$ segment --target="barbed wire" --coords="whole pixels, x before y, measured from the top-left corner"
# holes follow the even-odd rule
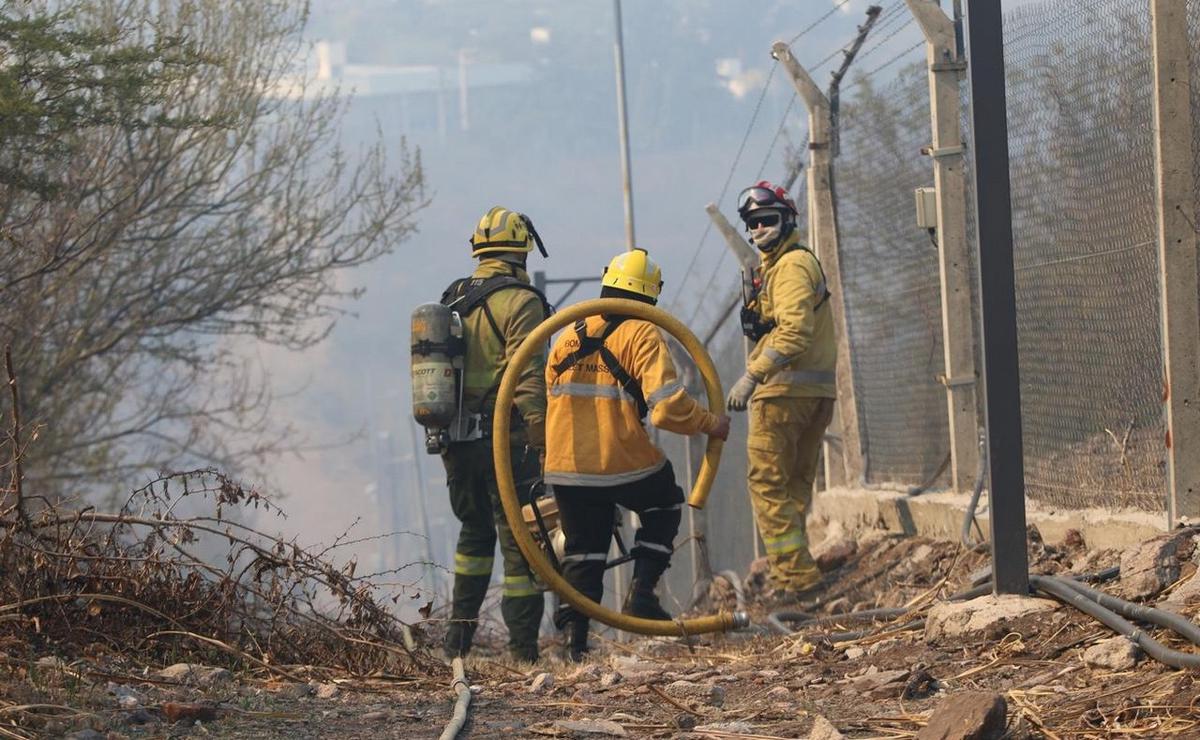
[[[766,168],[775,147],[786,126],[789,116],[798,96],[794,90],[792,95],[785,109],[778,127],[772,139],[765,156],[756,176],[756,181],[762,178],[762,175]]]
[[[794,90],[782,116],[778,126],[756,175],[754,181],[760,181],[764,173],[779,139],[786,127],[790,113],[798,96]],[[708,296],[714,285],[728,253],[723,251],[720,255],[716,266],[710,275],[709,279],[700,295]],[[688,321],[689,325],[694,322],[704,301],[699,301],[693,309]]]
[[[915,17],[905,13],[904,0],[896,0],[883,12],[875,33],[891,25],[889,32],[869,49],[857,57],[860,61],[875,52],[915,22]],[[716,202],[718,206],[723,202],[762,105],[771,77],[778,65],[773,65],[748,127]],[[794,106],[797,95],[793,92],[755,178],[759,181],[768,164]],[[673,299],[677,302],[684,285],[693,273],[700,253],[712,229],[712,221],[709,219]],[[877,73],[890,66],[918,47],[924,44],[922,40],[871,70],[844,90],[849,91],[861,85]],[[725,261],[726,253],[722,251],[703,289],[699,295],[703,297],[709,294]],[[814,76],[817,70],[840,54],[845,53],[849,46],[847,42],[808,68]],[[831,10],[790,40],[789,45],[833,15]],[[705,302],[702,298],[693,307],[688,319],[689,324],[694,322]],[[907,16],[907,20],[897,26],[896,21]],[[833,12],[841,7],[842,3],[834,7]]]
[[[903,5],[903,0],[898,0],[881,12],[880,18],[872,32],[877,35],[895,25],[896,21],[907,16],[906,9]],[[813,64],[806,67],[815,80],[824,66],[839,55],[847,52],[849,45],[854,42],[850,40]],[[874,51],[876,46],[867,52]]]
[[[749,123],[727,174],[719,195],[716,201],[718,205],[723,201],[745,148],[747,142],[753,129],[770,86],[771,81],[779,65],[776,59],[771,67],[756,104]],[[677,301],[684,286],[694,270],[699,255],[712,228],[712,222],[709,218],[706,226],[694,251],[688,266],[678,284],[673,301]]]
[[[807,27],[802,30],[794,36],[787,42],[789,46],[812,31],[831,17],[851,0],[839,0],[830,10]]]
[[[848,91],[857,88],[869,80],[872,76],[895,63],[913,51],[925,45],[924,39],[902,51],[856,80],[844,90]]]
[[[908,21],[899,26],[894,29],[870,48],[862,53],[859,58],[860,61],[869,57],[875,53],[889,41],[894,38],[905,30],[915,22],[915,17],[910,17]]]

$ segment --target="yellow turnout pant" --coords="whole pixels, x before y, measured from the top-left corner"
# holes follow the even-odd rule
[[[750,407],[750,423],[748,441],[748,487],[756,518],[769,560],[769,578],[772,588],[798,590],[814,586],[820,580],[820,573],[809,551],[806,530],[806,516],[810,506],[823,434],[832,417],[834,400],[829,398],[805,397],[776,397],[753,400]]]

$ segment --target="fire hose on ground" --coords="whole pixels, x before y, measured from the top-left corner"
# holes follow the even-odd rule
[[[551,564],[524,523],[512,471],[509,426],[515,391],[520,372],[557,331],[581,319],[600,314],[624,315],[654,323],[678,340],[691,356],[702,376],[710,409],[722,409],[724,400],[717,372],[702,344],[684,324],[666,312],[651,305],[629,300],[607,298],[585,301],[562,310],[547,319],[530,333],[510,360],[500,383],[495,406],[492,435],[496,477],[505,516],[521,551],[536,574],[565,601],[588,617],[618,629],[647,635],[680,636],[727,631],[749,626],[749,616],[741,611],[687,619],[655,620],[625,615],[593,601],[571,586]],[[722,440],[709,436],[704,457],[687,503],[695,508],[703,508],[714,482],[722,446]]]
[[[438,740],[454,740],[466,722],[467,714],[471,699],[471,690],[465,678],[463,662],[461,657],[455,657],[452,661],[453,678],[450,686],[455,692],[457,697],[451,718],[440,735]]]

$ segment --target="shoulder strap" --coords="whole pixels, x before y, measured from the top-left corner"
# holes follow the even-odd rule
[[[525,290],[534,293],[542,304],[544,317],[548,317],[554,312],[544,294],[535,287],[512,275],[497,275],[486,278],[464,278],[457,280],[449,286],[443,294],[441,302],[445,305],[456,310],[464,318],[482,305],[491,328],[502,343],[505,338],[485,300],[491,295],[506,288]]]
[[[823,266],[815,253],[808,247],[804,245],[798,245],[799,249],[803,250],[811,255],[816,263],[821,274],[821,284],[825,292],[820,299],[814,306],[814,312],[823,306],[829,299],[831,295],[831,291],[828,287],[827,279],[823,270]]]
[[[611,374],[625,392],[632,397],[638,410],[639,418],[645,418],[649,410],[640,385],[620,364],[616,357],[603,343],[628,317],[615,317],[607,321],[600,334],[594,337],[587,335],[585,320],[578,320],[573,327],[578,337],[579,347],[552,368],[556,378],[592,354],[598,354]]]

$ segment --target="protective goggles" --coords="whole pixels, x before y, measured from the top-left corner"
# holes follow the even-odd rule
[[[754,205],[763,206],[776,206],[789,207],[783,197],[775,190],[759,186],[753,186],[743,190],[738,197],[739,211],[745,211]]]
[[[781,222],[781,214],[776,211],[765,211],[750,213],[745,219],[745,225],[748,230],[754,230],[760,228],[778,226]]]

